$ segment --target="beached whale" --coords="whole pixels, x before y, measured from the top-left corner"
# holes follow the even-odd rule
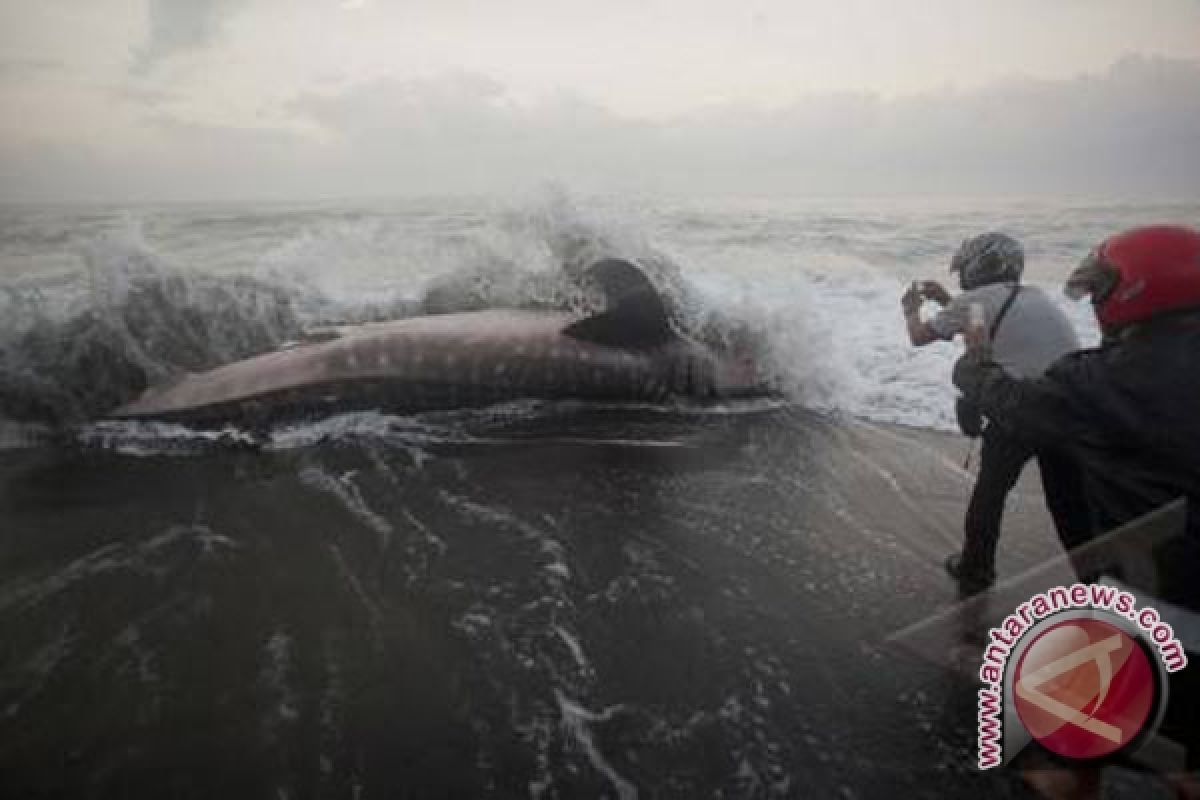
[[[160,419],[209,424],[268,421],[352,410],[378,409],[398,413],[477,406],[525,398],[660,402],[674,396],[704,400],[764,392],[759,376],[748,355],[723,353],[683,335],[673,327],[661,297],[640,269],[626,260],[607,259],[592,266],[587,274],[607,298],[607,310],[589,316],[563,311],[492,310],[426,316],[322,331],[281,349],[147,389],[140,397],[112,411],[108,417]]]

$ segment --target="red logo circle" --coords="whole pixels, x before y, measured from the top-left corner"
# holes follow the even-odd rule
[[[1012,697],[1020,720],[1032,737],[1049,750],[1064,757],[1084,760],[1107,756],[1132,742],[1145,728],[1156,702],[1158,689],[1151,663],[1143,647],[1130,634],[1111,624],[1092,618],[1076,618],[1060,622],[1041,631],[1023,653],[1013,673]]]

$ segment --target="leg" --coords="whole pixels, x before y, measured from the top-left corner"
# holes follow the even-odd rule
[[[1074,459],[1067,455],[1052,450],[1038,453],[1038,462],[1046,503],[1061,542],[1068,551],[1085,543],[1093,538],[1092,525],[1084,493],[1081,471]]]
[[[957,576],[963,589],[974,590],[984,588],[994,580],[994,559],[1006,498],[1032,454],[1027,444],[990,424],[984,433],[979,473],[968,506],[964,524],[965,538]]]
[[[1070,554],[1073,549],[1094,538],[1094,532],[1083,484],[1082,472],[1076,461],[1067,454],[1054,451],[1038,452],[1038,462],[1046,505],[1053,519],[1058,536],[1065,551]]]

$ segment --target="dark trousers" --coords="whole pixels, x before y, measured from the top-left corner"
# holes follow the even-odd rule
[[[979,473],[969,503],[964,523],[965,537],[962,555],[962,567],[965,573],[981,576],[993,574],[996,550],[1007,496],[1017,481],[1026,463],[1036,455],[1041,476],[1045,500],[1064,548],[1069,550],[1090,538],[1090,523],[1082,485],[1082,474],[1073,459],[1066,455],[1051,451],[1036,452],[1027,442],[990,423],[982,433],[982,448]]]

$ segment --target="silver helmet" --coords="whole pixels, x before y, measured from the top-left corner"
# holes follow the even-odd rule
[[[994,283],[1015,282],[1020,279],[1024,268],[1024,252],[1020,243],[1009,235],[998,232],[989,232],[964,240],[952,258],[950,272],[958,272],[961,288],[967,290]]]

